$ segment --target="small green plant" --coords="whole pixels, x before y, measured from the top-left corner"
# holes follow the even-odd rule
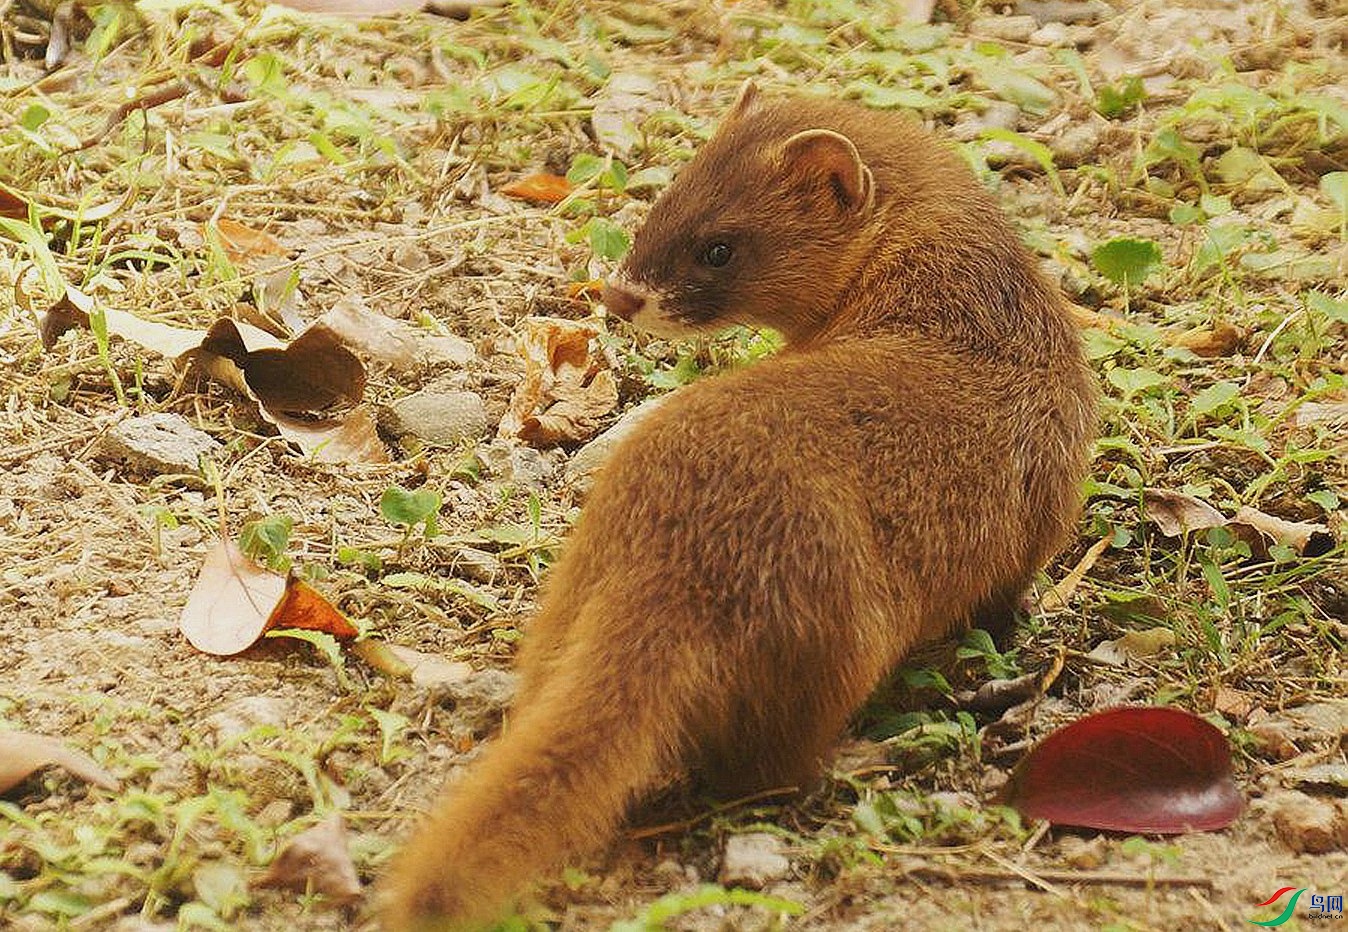
[[[666,929],[669,921],[693,911],[713,906],[745,906],[758,908],[780,915],[800,915],[804,910],[800,903],[739,888],[727,888],[716,885],[704,885],[691,892],[677,892],[665,895],[649,905],[635,918],[614,923],[609,932],[661,932]]]
[[[582,153],[575,156],[565,178],[576,186],[592,183],[596,187],[618,193],[625,191],[629,182],[629,172],[622,162],[609,158],[604,158],[588,153]]]
[[[273,514],[245,523],[239,532],[239,546],[245,555],[277,572],[288,572],[292,560],[285,554],[295,519],[285,514]]]
[[[1321,177],[1319,184],[1320,189],[1325,195],[1337,208],[1339,212],[1339,233],[1341,241],[1348,243],[1348,172],[1338,171],[1328,173]]]
[[[1163,262],[1163,256],[1159,245],[1151,240],[1123,237],[1113,239],[1097,247],[1091,254],[1091,261],[1097,271],[1112,282],[1124,287],[1126,296],[1130,289],[1142,283],[1160,268]]]
[[[1128,76],[1117,82],[1099,86],[1095,105],[1097,112],[1109,119],[1115,119],[1122,116],[1146,100],[1146,93],[1140,77]]]
[[[701,376],[702,372],[693,354],[681,354],[674,365],[654,369],[647,374],[646,379],[651,386],[658,389],[669,390],[692,382]]]
[[[630,247],[630,236],[623,228],[603,217],[591,217],[583,226],[568,233],[565,238],[568,243],[573,244],[587,242],[595,256],[607,260],[616,261],[622,258]]]
[[[1012,679],[1021,672],[1014,659],[1014,651],[1004,653],[998,650],[990,634],[983,629],[975,628],[966,632],[956,653],[956,658],[964,660],[982,660],[989,676],[995,679]]]
[[[312,645],[328,662],[336,674],[339,683],[343,689],[350,688],[351,683],[346,671],[344,654],[336,638],[326,632],[295,628],[275,628],[264,633],[265,638],[287,638],[304,641]]]
[[[120,378],[111,360],[109,334],[106,314],[103,308],[95,305],[88,312],[90,329],[94,337],[98,357],[107,375],[119,405],[125,407],[127,403],[125,391]]]
[[[380,511],[385,520],[404,528],[405,540],[409,540],[417,525],[422,525],[424,539],[430,539],[438,534],[437,515],[443,502],[442,494],[432,489],[409,490],[395,484],[385,489],[380,498]]]
[[[1123,854],[1131,858],[1145,858],[1148,866],[1148,882],[1153,881],[1157,867],[1172,866],[1178,864],[1183,854],[1183,848],[1177,845],[1154,841],[1141,836],[1132,836],[1121,842],[1120,849]]]

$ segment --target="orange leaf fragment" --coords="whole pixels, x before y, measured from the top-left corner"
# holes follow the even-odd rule
[[[339,638],[355,638],[359,632],[355,625],[313,588],[292,576],[287,581],[285,593],[271,614],[267,627],[295,628],[325,632]]]
[[[598,300],[602,291],[604,283],[604,279],[591,279],[583,282],[570,282],[567,286],[568,298],[577,299]]]
[[[58,765],[82,780],[113,791],[120,790],[120,782],[86,754],[68,747],[55,738],[21,731],[0,731],[0,793],[7,792],[36,771],[48,765]]]
[[[1229,323],[1219,322],[1210,326],[1194,328],[1183,332],[1173,338],[1173,344],[1188,349],[1196,355],[1206,358],[1211,358],[1231,355],[1236,351],[1246,335],[1243,330]]]
[[[203,223],[203,235],[209,239],[212,226],[219,237],[222,246],[231,262],[239,262],[244,259],[271,256],[284,256],[289,252],[273,235],[222,216],[211,223]]]
[[[559,203],[572,193],[574,186],[564,177],[546,173],[537,173],[519,178],[502,187],[500,193],[506,196],[536,203],[549,204]]]
[[[179,627],[192,645],[203,652],[223,656],[235,655],[256,643],[266,631],[279,626],[327,632],[337,637],[354,637],[359,633],[355,626],[312,588],[293,577],[289,578],[254,564],[232,541],[223,541],[209,553],[180,618]]]

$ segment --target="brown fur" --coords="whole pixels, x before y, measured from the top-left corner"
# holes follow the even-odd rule
[[[610,307],[658,308],[662,325],[719,328],[735,322],[776,326],[789,341],[777,358],[684,388],[622,442],[597,480],[519,654],[521,691],[504,734],[447,794],[392,867],[387,929],[467,928],[491,919],[525,882],[610,842],[631,803],[683,772],[724,794],[813,782],[850,715],[914,643],[971,622],[998,623],[1071,531],[1093,423],[1093,389],[1066,306],[958,156],[904,119],[825,99],[762,100],[750,89],[653,210],[610,292]],[[734,249],[721,269],[697,260],[718,239]]]

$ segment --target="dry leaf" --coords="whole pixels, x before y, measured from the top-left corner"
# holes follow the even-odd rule
[[[517,349],[525,359],[525,375],[515,390],[498,429],[498,436],[522,438],[538,447],[585,441],[598,430],[600,419],[618,406],[616,384],[611,374],[590,351],[590,343],[596,331],[576,322],[551,318],[532,318],[524,322],[522,335],[517,342]]]
[[[368,638],[351,644],[350,652],[379,673],[399,679],[410,680],[412,668],[387,641]]]
[[[388,450],[378,435],[376,418],[369,405],[360,405],[340,417],[314,421],[307,421],[283,415],[263,413],[276,427],[280,435],[318,462],[353,462],[377,464],[390,462]]]
[[[522,177],[503,186],[499,192],[505,196],[542,204],[555,204],[560,202],[572,193],[574,187],[569,180],[564,177],[546,173],[539,173]]]
[[[222,319],[213,324],[200,346],[200,351],[229,359],[242,370],[245,382],[262,407],[273,413],[320,413],[356,405],[363,395],[366,376],[361,361],[328,328],[308,328],[287,345],[260,329],[228,319]]]
[[[1245,722],[1256,708],[1260,707],[1260,702],[1258,697],[1250,693],[1224,686],[1218,686],[1212,690],[1211,703],[1213,710],[1219,713],[1228,719],[1237,722]]]
[[[1098,541],[1089,548],[1078,563],[1069,573],[1041,598],[1040,605],[1042,611],[1057,611],[1067,607],[1069,599],[1086,575],[1095,564],[1104,551],[1109,547],[1111,538],[1106,537]]]
[[[449,18],[464,20],[468,19],[474,10],[498,8],[506,5],[507,0],[428,0],[424,7],[424,11]]]
[[[1092,328],[1109,331],[1118,323],[1118,319],[1069,302],[1068,307],[1069,312],[1077,326],[1084,329]]]
[[[1172,341],[1174,345],[1186,348],[1198,356],[1208,358],[1227,356],[1235,352],[1245,337],[1245,331],[1229,323],[1220,322],[1208,327],[1197,327],[1178,334]]]
[[[406,677],[416,686],[433,687],[465,682],[473,676],[473,669],[469,663],[450,661],[442,656],[420,652],[401,645],[389,644],[388,649],[407,669]]]
[[[292,628],[325,632],[339,638],[353,638],[359,636],[359,631],[354,624],[313,588],[291,575],[286,582],[285,593],[268,619],[267,628]]]
[[[1224,735],[1201,718],[1177,709],[1155,707],[1113,709],[1090,715],[1050,734],[1018,763],[1004,794],[1008,803],[1029,819],[1046,819],[1052,823],[1134,833],[1171,834],[1226,828],[1241,812],[1245,802],[1233,778],[1231,749]]]
[[[0,793],[5,793],[26,779],[34,772],[49,765],[60,766],[80,779],[112,791],[120,790],[120,782],[85,753],[71,748],[54,738],[21,731],[0,730]]]
[[[29,210],[28,203],[26,199],[3,184],[0,184],[0,217],[23,220],[27,219]]]
[[[199,345],[205,332],[145,320],[114,308],[102,308],[110,335],[129,340],[151,351],[173,358]],[[88,315],[96,306],[95,299],[68,284],[64,297],[43,314],[40,325],[44,347],[50,349],[65,331],[78,327],[87,329],[90,325]]]
[[[592,279],[585,281],[567,283],[567,297],[578,300],[599,300],[604,284],[604,279]]]
[[[962,708],[985,712],[1002,712],[1014,707],[1042,698],[1061,673],[1065,662],[1065,650],[1060,648],[1044,667],[1012,679],[992,680],[984,683],[975,691],[965,691],[955,697]]]
[[[1142,630],[1130,630],[1117,639],[1103,641],[1087,654],[1088,659],[1111,666],[1125,666],[1129,660],[1141,660],[1159,655],[1175,645],[1176,641],[1176,634],[1171,628],[1158,626],[1150,629]]]
[[[276,887],[298,891],[319,893],[338,900],[348,900],[359,896],[362,889],[355,867],[350,856],[348,842],[340,813],[334,813],[322,822],[294,837],[279,853],[264,876],[257,881],[259,886]]]
[[[618,401],[617,385],[610,370],[600,370],[588,384],[561,383],[554,390],[555,402],[539,415],[525,417],[517,436],[536,447],[549,447],[583,440],[594,435],[602,418],[616,408]]]
[[[337,301],[313,326],[327,328],[342,342],[366,357],[385,363],[394,369],[403,370],[419,366],[444,365],[463,366],[473,359],[475,351],[470,343],[458,337],[432,334],[407,323],[370,310],[358,295],[349,295]]]
[[[148,321],[121,310],[104,307],[109,335],[130,340],[256,401],[263,418],[276,425],[280,434],[320,461],[386,463],[389,454],[377,435],[373,414],[360,404],[367,378],[363,364],[335,331],[319,321],[288,342],[258,327],[224,317],[204,331]],[[66,329],[89,326],[89,313],[96,306],[93,299],[73,288],[42,317],[41,326],[43,342],[49,349]]]
[[[90,224],[105,220],[123,208],[135,198],[137,191],[134,187],[128,189],[116,200],[78,209],[67,209],[48,204],[38,204],[23,193],[0,183],[0,216],[23,220],[28,219],[30,202],[35,206],[44,228],[61,221],[77,221]]]
[[[1149,488],[1144,490],[1144,516],[1157,525],[1165,536],[1176,537],[1188,531],[1226,526],[1228,520],[1216,509],[1206,502],[1193,496],[1161,488]]]
[[[241,652],[257,641],[268,627],[268,620],[287,590],[285,577],[259,566],[245,556],[232,541],[221,542],[209,552],[179,620],[180,630],[197,650],[225,657]]]
[[[1291,522],[1269,515],[1249,506],[1241,506],[1231,523],[1249,527],[1285,546],[1291,547],[1299,555],[1310,557],[1322,556],[1334,548],[1335,541],[1327,525],[1305,522]]]
[[[1340,401],[1336,402],[1308,402],[1299,406],[1293,416],[1293,423],[1300,427],[1318,423],[1330,425],[1348,425],[1348,402]]]
[[[223,541],[208,554],[180,618],[179,628],[194,647],[204,652],[222,656],[237,654],[257,642],[266,631],[275,628],[296,628],[326,632],[337,637],[355,637],[359,633],[356,627],[311,587],[292,576],[288,578],[255,564],[231,541]]]
[[[223,249],[232,263],[239,264],[251,259],[269,256],[285,256],[289,251],[272,235],[228,218],[221,217],[212,222],[203,222],[202,227],[203,236],[209,240],[212,228],[216,233]]]

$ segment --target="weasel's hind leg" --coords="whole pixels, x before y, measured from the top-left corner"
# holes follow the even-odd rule
[[[850,612],[798,627],[799,641],[776,646],[761,644],[761,651],[745,657],[737,664],[743,678],[706,733],[694,762],[694,779],[700,788],[720,799],[737,799],[767,790],[792,788],[801,793],[814,790],[847,723],[906,647],[908,638],[894,637],[895,623],[880,609],[867,612]],[[916,630],[912,625],[900,625],[898,630]]]

